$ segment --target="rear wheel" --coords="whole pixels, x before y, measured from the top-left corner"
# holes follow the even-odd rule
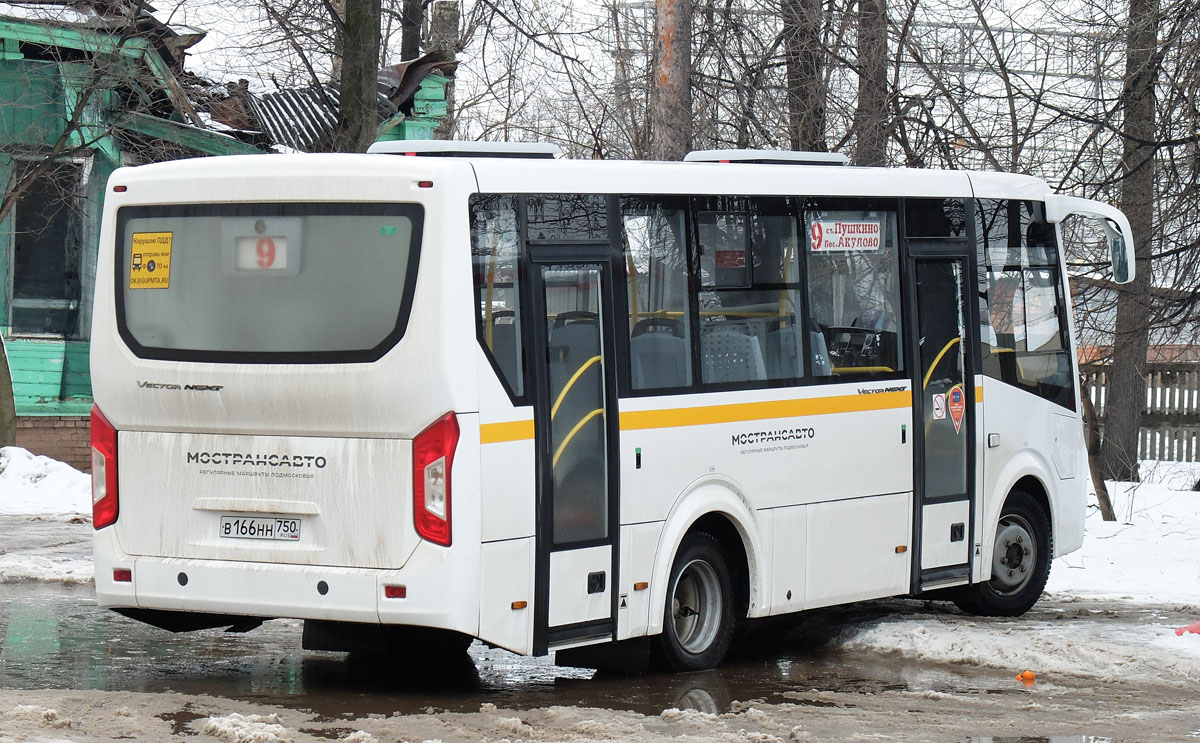
[[[692,671],[712,668],[718,665],[728,649],[733,631],[733,593],[727,560],[723,549],[713,536],[700,532],[685,536],[673,564],[664,614],[664,628],[659,640],[659,655],[667,667],[675,671]]]
[[[1036,602],[1043,591],[1049,575],[1052,541],[1049,518],[1041,504],[1031,495],[1022,491],[1015,491],[1008,497],[998,523],[992,561],[992,577],[989,581],[964,587],[954,600],[957,606],[968,613],[984,616],[1018,616],[1029,610]]]

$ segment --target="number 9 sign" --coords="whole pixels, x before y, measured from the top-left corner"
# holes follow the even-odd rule
[[[268,269],[274,265],[276,258],[276,248],[275,241],[269,237],[262,237],[257,240],[256,246],[257,264],[259,268]]]
[[[811,246],[811,250],[816,251],[820,250],[823,242],[823,228],[820,222],[814,221],[810,228]]]

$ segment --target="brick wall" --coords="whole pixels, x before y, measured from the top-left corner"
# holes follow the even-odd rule
[[[86,416],[26,416],[17,418],[16,445],[36,454],[42,455],[65,462],[84,472],[90,471],[90,419]]]

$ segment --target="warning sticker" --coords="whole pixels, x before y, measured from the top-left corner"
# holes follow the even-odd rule
[[[932,394],[932,418],[935,420],[942,420],[946,418],[946,398],[944,394]]]
[[[129,284],[129,289],[169,289],[170,275],[170,267],[173,233],[169,232],[153,232],[151,233],[133,233],[132,238]]]
[[[952,420],[954,424],[956,433],[961,432],[961,426],[965,412],[966,407],[965,400],[965,394],[962,385],[955,385],[947,392],[947,406]]]
[[[810,243],[812,252],[833,251],[878,251],[881,247],[882,224],[877,221],[817,220],[810,224]]]

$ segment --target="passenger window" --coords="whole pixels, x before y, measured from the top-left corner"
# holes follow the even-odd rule
[[[690,386],[692,382],[691,328],[686,245],[686,201],[647,197],[626,197],[621,199],[622,240],[629,304],[630,369],[632,389],[637,390],[669,389]]]
[[[478,337],[499,376],[514,399],[524,397],[524,357],[520,331],[522,318],[520,302],[518,259],[520,245],[515,197],[511,195],[472,195],[470,204],[471,234]]]
[[[846,208],[854,203],[835,204],[814,202],[805,213],[805,228],[807,237],[810,315],[814,334],[824,345],[829,361],[829,371],[835,375],[901,372],[903,368],[901,349],[897,226],[895,209]]]
[[[565,195],[536,195],[526,197],[529,241],[605,241],[609,239],[607,224],[607,196],[598,194],[569,194]]]
[[[981,297],[981,342],[984,372],[987,376],[1024,389],[1070,409],[1074,409],[1074,389],[1071,363],[1066,344],[1065,306],[1054,229],[1040,217],[1040,206],[1034,202],[982,200],[977,202],[976,213],[980,257],[981,285],[987,288]]]
[[[795,210],[786,198],[705,197],[696,199],[699,273],[702,290],[698,297],[702,378],[705,383],[747,383],[803,378],[805,343],[801,313],[801,262]]]

